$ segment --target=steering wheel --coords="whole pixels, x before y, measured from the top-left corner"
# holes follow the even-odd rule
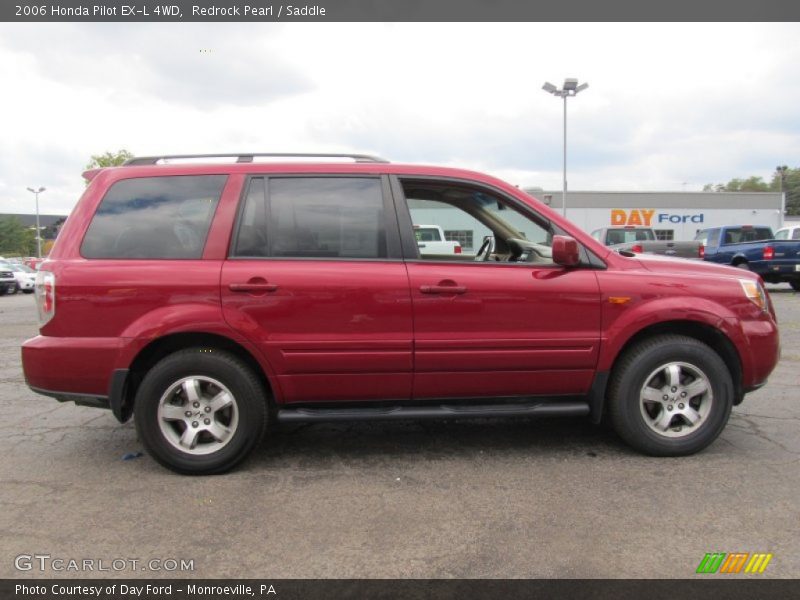
[[[474,261],[487,261],[491,260],[491,257],[495,250],[496,244],[495,237],[491,235],[485,238],[476,255]]]

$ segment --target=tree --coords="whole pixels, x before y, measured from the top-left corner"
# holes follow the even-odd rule
[[[784,167],[782,171],[776,170],[771,185],[776,192],[782,189],[785,193],[786,199],[786,212],[790,215],[800,215],[800,168],[792,168]]]
[[[780,169],[776,169],[769,183],[765,182],[762,177],[752,176],[745,179],[734,178],[726,184],[706,184],[702,190],[706,192],[777,192],[784,191],[786,196],[786,215],[800,215],[800,168],[792,168],[784,167]]]
[[[716,184],[718,185],[706,184],[702,191],[715,191],[719,192],[723,191],[732,192],[764,192],[773,191],[771,185],[765,182],[761,176],[752,176],[746,179],[735,178],[731,180],[726,184]]]
[[[0,218],[0,255],[7,255],[32,256],[36,251],[36,239],[34,229],[26,228],[18,218],[13,216]]]
[[[57,236],[59,232],[61,227],[64,223],[66,221],[66,217],[61,217],[52,224],[48,226],[43,228],[42,234],[42,238],[46,240],[54,240]]]
[[[134,157],[134,154],[124,148],[115,153],[111,152],[106,152],[99,155],[92,155],[91,160],[86,166],[86,170],[97,168],[105,167],[120,166],[126,161]]]

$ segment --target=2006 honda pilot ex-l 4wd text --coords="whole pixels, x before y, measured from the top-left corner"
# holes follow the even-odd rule
[[[531,196],[490,176],[457,169],[399,165],[363,156],[320,160],[249,155],[233,157],[160,157],[132,159],[124,166],[86,172],[89,184],[38,274],[36,291],[41,334],[23,343],[22,356],[27,383],[36,391],[63,400],[109,408],[122,423],[133,416],[141,442],[159,463],[182,473],[218,473],[237,465],[260,442],[271,422],[567,415],[609,419],[623,440],[644,453],[663,456],[689,455],[707,446],[721,433],[735,404],[764,383],[780,357],[775,311],[758,275],[733,268],[690,261],[613,253]],[[434,223],[463,246],[461,254],[421,254],[413,225]]]

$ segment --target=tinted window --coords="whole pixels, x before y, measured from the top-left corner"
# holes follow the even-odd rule
[[[331,258],[383,258],[387,256],[385,218],[381,181],[376,178],[324,177],[304,178],[288,178],[252,179],[242,212],[234,255],[242,257]]]
[[[770,228],[754,228],[729,228],[725,231],[724,244],[732,244],[766,240],[773,239],[773,235]]]
[[[800,228],[797,228],[793,230],[792,239],[795,240],[800,240]]]
[[[128,179],[117,182],[109,189],[98,208],[81,246],[81,254],[88,258],[129,258],[194,259],[201,258],[207,235],[226,177],[222,175],[207,176],[177,176]]]

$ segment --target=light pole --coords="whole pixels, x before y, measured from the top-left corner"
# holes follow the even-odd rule
[[[546,81],[542,89],[555,96],[563,98],[563,181],[562,204],[562,214],[566,217],[567,174],[567,98],[575,95],[589,87],[588,83],[578,84],[578,80],[574,78],[568,78],[564,80],[563,89],[559,89],[554,85]]]
[[[781,198],[781,211],[780,226],[783,226],[786,210],[786,199],[785,192],[786,174],[789,166],[784,165],[780,165],[775,168],[779,177],[780,188]]]
[[[37,258],[41,258],[41,234],[39,216],[39,208],[38,197],[40,193],[46,191],[46,187],[41,187],[37,190],[30,187],[28,187],[27,190],[35,195],[36,211],[36,228],[37,250]]]

